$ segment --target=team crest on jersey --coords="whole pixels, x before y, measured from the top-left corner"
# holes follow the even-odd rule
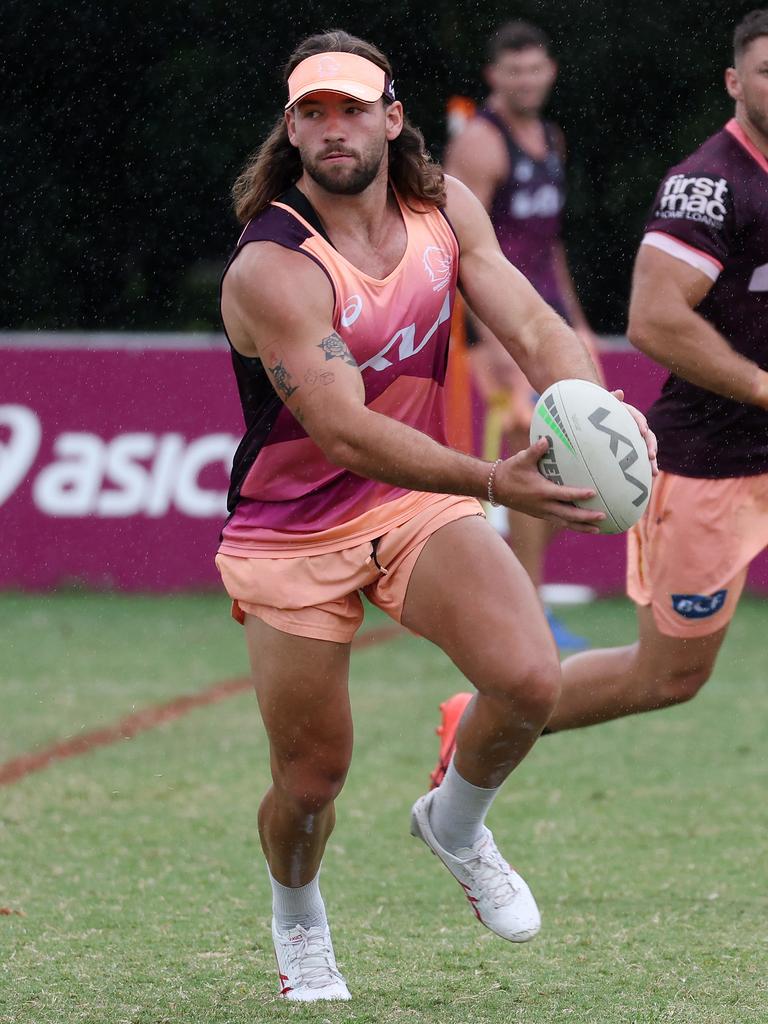
[[[515,219],[526,219],[536,217],[544,218],[557,216],[563,207],[563,196],[561,190],[551,183],[545,183],[534,189],[521,188],[515,191],[510,201],[509,212]]]
[[[671,594],[674,611],[685,618],[694,619],[699,619],[712,616],[722,608],[725,602],[727,594],[727,589],[721,589],[711,595],[685,594]]]
[[[516,164],[514,172],[515,179],[519,182],[526,183],[533,177],[534,170],[533,163],[527,159],[521,159]]]
[[[424,250],[423,262],[427,275],[432,283],[433,291],[440,291],[449,284],[451,278],[453,263],[452,254],[436,246],[429,246]]]
[[[698,222],[712,228],[722,228],[727,212],[730,195],[728,183],[725,178],[677,173],[667,178],[663,185],[656,216],[661,219],[681,219]]]

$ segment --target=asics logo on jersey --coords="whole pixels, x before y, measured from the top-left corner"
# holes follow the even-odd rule
[[[436,246],[428,246],[423,252],[423,261],[426,273],[433,285],[433,291],[437,292],[447,286],[450,282],[453,262],[451,254]]]
[[[640,507],[645,501],[648,496],[648,487],[629,473],[629,469],[638,461],[639,457],[631,440],[604,423],[605,418],[609,415],[609,410],[599,406],[588,418],[590,423],[598,430],[607,434],[610,439],[609,445],[611,452],[617,460],[625,480],[638,489],[639,495],[632,501],[636,507]],[[625,445],[628,450],[620,459],[618,453],[620,444]]]
[[[710,596],[693,594],[671,594],[673,610],[685,618],[696,619],[709,617],[713,615],[723,607],[727,594],[727,589],[721,589]]]
[[[361,372],[369,368],[378,371],[382,371],[392,366],[394,361],[402,361],[410,358],[422,350],[433,337],[441,324],[451,319],[450,292],[446,294],[437,318],[421,340],[417,342],[416,337],[416,326],[415,322],[397,331],[382,349],[359,367]],[[395,356],[396,350],[396,359],[388,357],[390,351]]]
[[[657,213],[657,217],[669,219],[679,218],[701,222],[711,227],[722,227],[727,212],[726,205],[729,193],[728,182],[723,178],[714,178],[707,176],[689,176],[679,173],[671,176],[665,181]]]
[[[356,294],[349,297],[345,302],[341,317],[341,324],[346,327],[353,325],[359,317],[362,311],[363,303],[361,296]]]

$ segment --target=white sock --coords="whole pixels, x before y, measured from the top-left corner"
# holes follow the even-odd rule
[[[452,758],[442,782],[435,792],[429,808],[430,825],[440,845],[449,852],[454,853],[459,849],[471,847],[480,836],[487,812],[500,787],[490,789],[478,787],[468,782],[457,772]]]
[[[273,913],[278,928],[284,932],[300,925],[306,928],[325,925],[327,919],[324,904],[319,887],[319,872],[312,881],[301,887],[287,887],[278,882],[268,870],[273,896]]]

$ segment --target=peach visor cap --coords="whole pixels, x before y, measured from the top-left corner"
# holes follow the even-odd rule
[[[343,94],[367,103],[375,102],[383,95],[387,87],[385,70],[363,57],[345,52],[325,52],[307,58],[296,67],[288,79],[289,98],[284,110],[290,109],[299,100],[312,93],[325,91]]]

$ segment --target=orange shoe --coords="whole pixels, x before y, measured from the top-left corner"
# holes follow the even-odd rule
[[[441,725],[435,730],[437,735],[441,737],[438,764],[430,775],[430,789],[435,789],[440,785],[444,777],[455,749],[458,726],[465,709],[473,697],[472,693],[461,692],[454,695],[440,705],[441,717]]]

